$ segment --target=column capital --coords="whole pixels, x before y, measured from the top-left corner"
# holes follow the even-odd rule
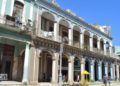
[[[59,58],[59,53],[57,52],[55,52],[53,56],[52,60],[58,60]]]
[[[36,48],[36,54],[37,58],[41,58],[40,53],[41,55],[42,50],[38,48],[37,50]]]
[[[101,66],[102,64],[102,62],[100,60],[98,63],[98,66]]]
[[[90,36],[88,37],[93,38],[93,33],[90,33]]]
[[[70,58],[68,60],[69,64],[71,62],[74,62],[74,56],[70,56]]]
[[[100,38],[97,38],[97,42],[100,42]]]
[[[108,63],[105,63],[105,67],[108,67]]]
[[[81,64],[85,64],[85,59],[83,57],[80,62]]]
[[[90,65],[94,65],[95,61],[93,60],[91,60]]]

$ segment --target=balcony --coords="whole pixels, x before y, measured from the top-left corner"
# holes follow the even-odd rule
[[[28,19],[29,20],[25,23],[22,23],[21,19],[13,17],[14,16],[5,15],[7,16],[1,17],[0,18],[0,22],[2,27],[6,27],[6,29],[13,31],[22,32],[26,32],[24,33],[28,32],[31,32],[33,30],[32,21]]]
[[[73,46],[79,48],[80,48],[80,44],[79,41],[73,41]]]
[[[86,50],[90,50],[90,46],[86,45],[83,44],[83,49]]]
[[[43,31],[42,29],[41,33],[41,37],[52,40],[54,40],[54,32],[50,31]]]
[[[100,48],[99,52],[100,54],[104,54],[104,50],[101,50]]]
[[[93,48],[93,50],[95,53],[99,53],[100,50],[97,48]]]
[[[5,24],[13,27],[21,28],[22,26],[22,22],[20,18],[16,18],[12,16],[6,15],[5,18]]]

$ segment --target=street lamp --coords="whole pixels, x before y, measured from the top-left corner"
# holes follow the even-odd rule
[[[60,64],[59,62],[59,86],[62,86],[62,60],[63,50],[64,42],[68,41],[68,38],[66,37],[61,38],[63,37],[61,37],[60,52],[60,55],[59,60]]]

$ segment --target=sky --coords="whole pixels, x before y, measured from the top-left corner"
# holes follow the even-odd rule
[[[112,31],[113,45],[115,45],[120,46],[120,0],[56,0],[58,4],[59,4],[61,8],[66,9],[71,9],[76,15],[81,17],[87,22],[92,24],[107,25],[112,27]]]

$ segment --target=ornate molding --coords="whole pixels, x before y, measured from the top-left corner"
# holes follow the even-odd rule
[[[120,61],[120,60],[107,56],[103,55],[104,54],[97,53],[87,50],[83,50],[79,48],[74,47],[66,44],[64,44],[63,48],[64,46],[63,51],[65,53],[70,53],[71,55],[75,55],[80,56],[87,57],[91,59],[101,60],[106,61],[113,62],[111,63],[115,62],[119,63]],[[35,45],[41,47],[45,47],[47,49],[52,49],[56,51],[60,51],[60,44],[61,43],[57,42],[47,39],[39,37],[37,37],[33,39],[34,46]]]

